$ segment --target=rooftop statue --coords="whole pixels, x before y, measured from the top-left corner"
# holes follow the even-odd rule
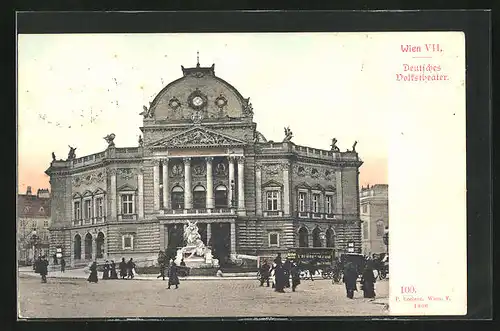
[[[71,160],[72,160],[76,158],[76,154],[75,152],[77,148],[74,148],[68,145],[70,149],[69,153],[68,154],[68,158],[66,159]]]
[[[116,134],[113,133],[109,134],[105,137],[104,138],[108,144],[108,147],[114,147],[115,145],[113,140],[115,139],[115,135]]]
[[[331,147],[331,151],[337,152],[341,151],[340,150],[336,144],[337,143],[337,139],[335,138],[333,138],[332,141]]]
[[[293,137],[293,134],[290,128],[289,127],[285,127],[284,129],[285,137],[283,141],[284,142],[290,142]]]

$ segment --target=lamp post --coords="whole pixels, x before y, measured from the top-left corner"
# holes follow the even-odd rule
[[[234,197],[235,195],[235,191],[234,191],[235,189],[234,180],[231,180],[231,208],[235,208],[235,201]]]

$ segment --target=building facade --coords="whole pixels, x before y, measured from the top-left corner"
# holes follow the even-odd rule
[[[28,186],[26,194],[18,194],[17,213],[18,213],[17,222],[17,248],[18,262],[21,264],[30,264],[36,256],[49,254],[49,227],[51,222],[50,197],[49,189],[39,189],[36,195],[32,194],[31,186]]]
[[[362,162],[355,151],[340,152],[334,142],[330,151],[294,145],[291,131],[287,129],[281,142],[268,141],[256,129],[251,102],[231,85],[215,75],[214,66],[202,67],[198,64],[192,68],[182,68],[182,77],[170,83],[159,92],[148,108],[144,106],[142,134],[137,147],[116,148],[113,133],[106,138],[109,147],[102,152],[78,158],[70,153],[68,160],[54,160],[47,171],[52,189],[52,205],[51,250],[62,248],[65,259],[73,264],[103,258],[118,260],[123,256],[139,259],[150,256],[155,257],[159,250],[174,251],[183,244],[183,231],[187,220],[196,221],[202,238],[219,259],[234,258],[236,254],[259,255],[275,254],[297,246],[345,248],[349,241],[361,253],[361,229],[359,213],[358,177]]]
[[[385,229],[389,227],[388,198],[388,184],[378,184],[372,186],[362,187],[360,194],[360,205],[361,209],[360,214],[363,226],[363,254],[384,253],[388,251],[383,239],[385,233]]]

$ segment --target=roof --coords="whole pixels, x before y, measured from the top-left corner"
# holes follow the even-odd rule
[[[43,218],[50,217],[51,214],[50,209],[50,198],[40,198],[35,195],[31,195],[19,194],[18,197],[18,213],[19,217],[38,217]]]

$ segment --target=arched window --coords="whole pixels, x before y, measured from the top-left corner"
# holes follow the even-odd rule
[[[204,187],[200,185],[197,185],[193,190],[193,208],[196,209],[202,209],[206,208],[206,192]]]
[[[103,258],[104,252],[104,234],[101,232],[99,232],[96,241],[96,258]]]
[[[171,203],[172,209],[184,209],[184,192],[183,188],[179,186],[175,186],[172,190],[171,199]]]
[[[84,249],[85,259],[87,260],[91,260],[92,258],[92,236],[90,233],[86,233],[88,234],[85,237]]]
[[[227,208],[227,189],[224,185],[220,185],[216,187],[215,192],[215,208]]]
[[[308,231],[305,227],[301,227],[299,231],[299,247],[308,247]]]
[[[382,237],[384,234],[384,224],[383,220],[378,220],[376,224],[377,234],[378,237]]]
[[[334,232],[332,228],[329,228],[326,232],[326,246],[329,247],[335,247],[335,241]]]
[[[317,226],[313,231],[312,236],[313,234],[313,247],[321,247],[321,240],[320,235],[321,231]]]
[[[81,236],[78,234],[76,234],[74,238],[74,259],[76,260],[80,260],[81,258]]]

